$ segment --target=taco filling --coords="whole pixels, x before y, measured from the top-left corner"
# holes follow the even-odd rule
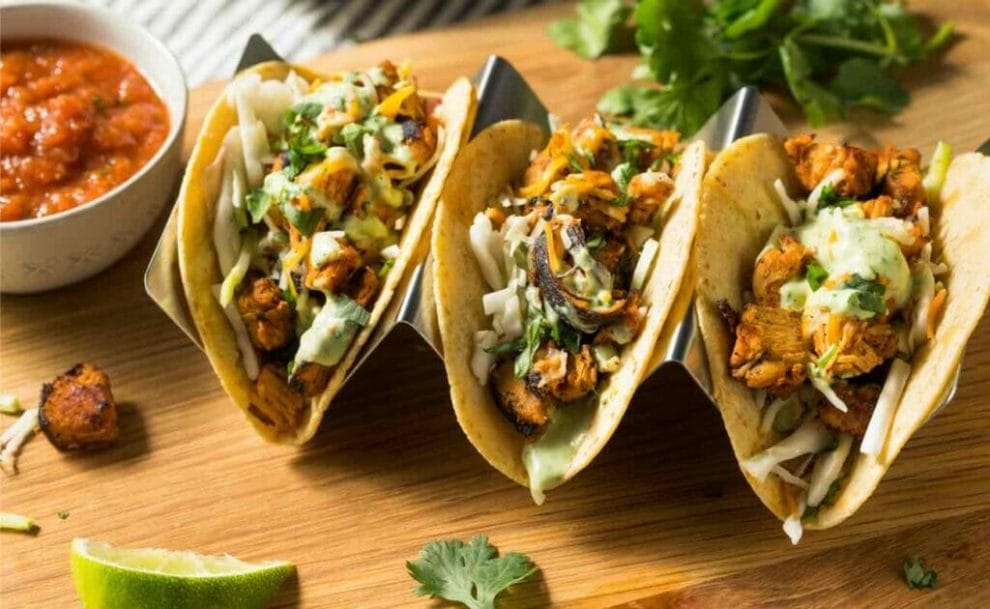
[[[246,373],[253,382],[251,413],[278,431],[292,431],[302,423],[307,401],[321,394],[361,327],[368,324],[375,299],[399,252],[398,242],[414,202],[417,182],[436,162],[445,135],[435,114],[436,104],[421,97],[409,69],[386,62],[368,71],[343,73],[328,79],[308,82],[291,71],[284,81],[263,80],[254,73],[238,78],[228,90],[229,101],[237,110],[239,124],[227,132],[215,165],[222,175],[213,228],[213,242],[223,279],[213,290],[234,328]]]
[[[786,140],[785,148],[801,191],[788,193],[781,179],[773,184],[792,225],[776,229],[754,263],[750,296],[739,313],[723,301],[717,306],[735,338],[729,361],[731,376],[757,392],[757,405],[763,408],[761,432],[766,439],[763,450],[742,461],[742,469],[761,482],[773,475],[796,489],[797,509],[783,526],[794,541],[800,538],[802,521],[815,520],[819,509],[835,501],[857,452],[876,457],[881,451],[911,368],[912,353],[934,336],[948,293],[940,278],[948,269],[933,255],[929,198],[939,190],[948,162],[948,148],[940,145],[928,177],[923,177],[918,150],[886,148],[872,151],[851,146],[821,143],[806,135]]]
[[[578,420],[588,417],[602,385],[619,368],[622,351],[636,339],[649,307],[640,296],[658,252],[659,219],[676,186],[671,176],[677,158],[678,134],[606,124],[600,117],[584,120],[574,129],[556,129],[545,148],[532,156],[520,185],[508,189],[475,216],[469,230],[471,248],[489,290],[482,298],[484,313],[490,317],[491,328],[476,332],[471,368],[478,381],[489,388],[500,411],[527,440],[523,455],[535,499],[541,500],[541,491],[560,479],[573,449]],[[555,424],[570,429],[553,431]]]

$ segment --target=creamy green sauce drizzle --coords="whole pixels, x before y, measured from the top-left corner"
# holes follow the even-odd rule
[[[545,498],[545,492],[558,484],[571,464],[578,448],[588,431],[599,402],[592,395],[592,399],[555,408],[551,413],[549,422],[541,437],[534,442],[525,444],[522,453],[523,463],[528,473],[530,490],[535,503],[542,504]]]
[[[882,280],[886,288],[884,300],[893,299],[895,309],[903,307],[911,297],[912,281],[910,268],[897,243],[882,233],[878,222],[864,218],[859,208],[851,207],[845,209],[833,208],[821,210],[812,221],[794,230],[795,237],[805,246],[814,249],[816,258],[836,284],[832,287],[821,286],[818,290],[812,292],[804,276],[793,280],[780,287],[781,307],[792,310],[810,312],[823,308],[839,314],[865,319],[873,317],[875,313],[856,306],[855,290],[843,287],[843,281],[856,274],[867,280]]]

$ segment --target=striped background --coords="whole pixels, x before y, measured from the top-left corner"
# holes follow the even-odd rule
[[[377,38],[392,34],[442,26],[495,13],[553,1],[548,0],[207,0],[82,0],[88,4],[101,5],[122,13],[146,27],[173,50],[180,60],[190,86],[225,77],[233,71],[246,40],[252,33],[259,32],[287,59],[300,61],[355,42]]]

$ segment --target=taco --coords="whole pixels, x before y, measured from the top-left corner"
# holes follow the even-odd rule
[[[575,129],[557,128],[549,138],[535,124],[508,120],[485,129],[461,151],[442,195],[433,231],[434,289],[446,368],[457,419],[471,442],[490,464],[518,483],[528,486],[539,504],[545,491],[573,477],[594,458],[614,431],[644,373],[688,263],[697,220],[697,200],[706,159],[702,143],[681,147],[676,133],[614,125],[597,117],[580,122]]]
[[[736,142],[717,157],[704,181],[696,256],[698,280],[696,304],[711,371],[714,395],[742,471],[761,500],[784,524],[784,529],[796,544],[804,528],[831,528],[849,517],[865,502],[905,443],[943,401],[955,378],[966,344],[987,306],[989,285],[982,260],[990,244],[990,158],[970,153],[952,160],[948,146],[940,143],[926,175],[917,150],[888,147],[877,150],[820,142],[807,134],[786,140],[758,134]]]
[[[323,415],[388,304],[431,217],[444,182],[458,150],[468,135],[476,106],[474,89],[467,79],[458,79],[442,97],[420,91],[408,67],[385,62],[370,70],[321,75],[279,62],[261,64],[238,75],[210,110],[193,151],[180,192],[178,237],[181,273],[187,301],[206,352],[225,390],[264,438],[275,441],[300,444],[313,436]]]

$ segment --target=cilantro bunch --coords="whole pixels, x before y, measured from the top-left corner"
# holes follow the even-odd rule
[[[632,76],[644,84],[624,84],[606,93],[597,106],[602,113],[629,117],[635,124],[678,130],[687,135],[696,132],[725,99],[743,85],[786,91],[799,103],[812,127],[843,119],[849,107],[867,107],[894,115],[909,103],[909,93],[891,74],[891,70],[918,63],[941,49],[953,35],[952,23],[944,23],[927,37],[921,21],[900,1],[863,0],[639,0],[634,7],[619,0],[581,0],[576,17],[551,24],[547,33],[559,44],[589,58],[625,49],[634,38],[643,60]]]

